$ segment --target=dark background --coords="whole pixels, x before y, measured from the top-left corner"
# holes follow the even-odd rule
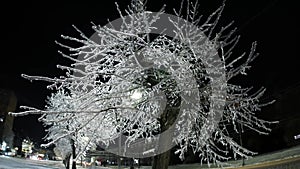
[[[262,110],[261,117],[270,120],[278,120],[284,122],[276,126],[270,136],[259,136],[250,132],[243,136],[245,146],[260,152],[272,151],[299,144],[299,140],[293,142],[290,135],[300,133],[300,126],[287,126],[291,119],[299,119],[299,90],[300,79],[298,74],[300,67],[298,59],[299,31],[296,1],[278,0],[246,0],[240,1],[228,0],[220,22],[223,25],[233,20],[238,28],[237,34],[242,35],[241,40],[235,51],[236,57],[244,51],[249,51],[253,41],[258,41],[257,51],[261,54],[252,64],[252,69],[248,72],[248,76],[239,78],[235,81],[244,86],[253,86],[257,89],[261,86],[268,88],[264,100],[278,99],[276,103]],[[11,2],[1,5],[1,39],[0,80],[0,88],[12,89],[16,94],[18,99],[18,105],[28,105],[43,108],[45,104],[45,99],[52,92],[46,89],[47,82],[30,82],[20,77],[22,73],[30,75],[39,75],[53,77],[64,73],[56,68],[56,64],[69,64],[70,62],[61,57],[57,52],[61,48],[54,43],[55,39],[68,45],[70,43],[60,38],[60,34],[79,37],[77,32],[72,28],[73,24],[88,35],[92,34],[90,21],[104,26],[108,19],[113,20],[118,18],[118,13],[115,7],[115,1],[98,1],[85,2],[35,2],[31,1],[21,2]],[[37,122],[36,116],[28,116],[15,118],[15,130],[24,136],[28,136],[39,143],[45,134],[41,124]],[[166,12],[172,13],[172,8],[179,8],[180,0],[148,0],[148,10],[157,11],[163,4],[167,4]],[[222,1],[218,0],[200,0],[200,13],[207,16],[221,5]],[[117,0],[122,9],[131,2],[128,0]],[[284,142],[285,133],[290,127],[294,130],[288,137]]]

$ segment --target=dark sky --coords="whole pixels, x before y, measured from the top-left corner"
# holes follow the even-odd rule
[[[43,107],[45,98],[51,92],[46,90],[46,83],[42,82],[30,82],[20,77],[22,73],[33,75],[40,75],[54,77],[63,73],[56,68],[56,64],[70,64],[56,52],[61,48],[54,43],[55,40],[69,44],[60,38],[61,34],[73,36],[77,35],[75,30],[72,27],[72,23],[88,35],[92,34],[90,21],[102,25],[107,24],[107,17],[111,20],[119,18],[115,6],[114,1],[97,1],[89,2],[83,1],[75,2],[69,2],[63,1],[55,3],[51,2],[37,2],[27,1],[19,3],[11,2],[1,6],[1,34],[0,87],[14,90],[18,97],[19,101],[19,105],[26,105]],[[299,20],[296,13],[297,9],[296,1],[278,0],[246,0],[240,1],[232,0],[228,0],[225,10],[221,19],[221,23],[228,23],[233,20],[238,28],[237,34],[241,35],[241,41],[236,51],[236,55],[240,54],[244,50],[249,51],[252,41],[258,41],[258,51],[260,55],[253,63],[248,78],[242,78],[241,84],[256,87],[264,86],[269,89],[267,94],[272,94],[275,90],[280,90],[300,82],[300,77],[298,74],[300,67],[298,59],[299,29],[296,25]],[[24,128],[24,133],[28,133],[32,136],[36,135],[37,139],[41,137],[42,129],[37,123],[35,118],[23,117],[16,120],[17,126]],[[148,10],[155,11],[164,4],[169,5],[165,11],[171,13],[173,7],[179,7],[180,0],[148,0]],[[200,4],[200,12],[206,16],[209,14],[221,4],[221,0],[199,0]],[[122,8],[131,1],[128,0],[117,0]]]

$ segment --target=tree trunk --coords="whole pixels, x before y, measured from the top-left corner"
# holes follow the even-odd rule
[[[176,84],[176,80],[171,77],[169,73],[163,70],[152,68],[145,70],[144,73],[148,75],[145,79],[142,78],[138,83],[142,84],[146,87],[152,87],[156,85],[164,79],[164,83],[160,86],[160,90],[164,92],[167,101],[165,109],[158,119],[160,124],[160,134],[167,130],[174,130],[170,128],[175,122],[180,110],[181,100],[180,93],[177,92]],[[167,169],[169,164],[170,158],[170,150],[167,149],[172,142],[173,132],[170,132],[167,134],[160,135],[159,142],[157,146],[157,150],[168,150],[164,152],[153,157],[152,169]]]
[[[170,158],[170,150],[168,151],[158,155],[154,156],[153,159],[152,169],[168,169]]]
[[[73,156],[72,161],[72,169],[76,169],[76,163],[75,158],[76,160],[76,150],[74,141],[72,138],[71,142],[72,146],[71,144],[72,148],[72,158]]]
[[[161,129],[161,133],[165,131],[166,130],[172,130],[174,129],[170,128],[176,120],[178,114],[180,109],[177,107],[173,107],[171,108],[167,105],[166,109],[164,111],[161,115],[159,121],[160,121]],[[153,160],[152,169],[168,169],[169,164],[170,160],[170,154],[171,150],[169,150],[161,154],[159,154],[153,157]],[[172,143],[172,137],[173,132],[171,132],[171,135],[161,135],[158,147],[158,149],[168,146]]]
[[[63,161],[64,166],[65,164],[66,169],[69,169],[70,167],[70,159],[71,155],[68,155]]]

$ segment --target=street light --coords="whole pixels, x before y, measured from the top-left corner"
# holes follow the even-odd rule
[[[142,92],[138,90],[135,90],[133,94],[131,95],[131,99],[132,99],[136,101],[136,100],[140,100],[142,97]]]

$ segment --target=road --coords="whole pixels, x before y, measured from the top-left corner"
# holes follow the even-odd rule
[[[60,169],[64,168],[64,167],[61,161],[52,161],[38,160],[34,160],[18,158],[10,157],[1,155],[0,158],[0,169]],[[91,166],[87,168],[84,169],[109,169],[111,168],[95,166]],[[83,169],[83,167],[79,166],[77,166],[77,169]]]
[[[48,162],[49,163],[44,163],[32,160],[26,159],[15,158],[6,156],[0,156],[0,169],[59,169],[62,167],[58,165],[60,164],[54,163],[52,164]],[[58,166],[55,166],[56,165]]]

